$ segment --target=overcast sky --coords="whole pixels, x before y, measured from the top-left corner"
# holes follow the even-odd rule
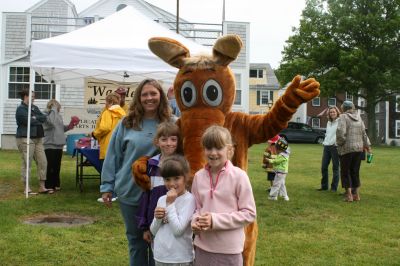
[[[305,0],[225,0],[225,20],[232,21],[250,22],[250,63],[270,63],[274,69],[278,67],[281,56],[281,52],[287,39],[292,33],[292,27],[298,27],[302,10],[305,6]],[[222,19],[222,6],[223,0],[180,0],[180,17],[191,22],[214,23],[221,23]],[[39,2],[39,0],[0,0],[0,12],[22,12]],[[146,1],[175,14],[176,12],[176,0],[150,0]],[[78,13],[99,0],[70,0],[76,7]]]

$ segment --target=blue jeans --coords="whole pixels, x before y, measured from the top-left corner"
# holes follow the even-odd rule
[[[332,160],[332,164],[333,176],[331,186],[331,190],[336,191],[338,187],[339,177],[339,158],[337,150],[337,148],[334,144],[330,146],[324,146],[323,153],[321,169],[322,176],[321,183],[321,189],[328,190],[329,186],[328,166],[329,166],[331,160]]]
[[[130,266],[154,266],[154,261],[150,246],[147,242],[143,240],[143,230],[139,229],[135,218],[137,211],[138,207],[136,206],[128,205],[120,202],[120,209],[124,220],[126,231],[126,235],[128,242],[129,248]]]

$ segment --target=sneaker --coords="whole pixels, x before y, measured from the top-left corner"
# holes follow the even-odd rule
[[[276,201],[277,199],[277,197],[269,196],[268,195],[268,200],[271,200]]]
[[[289,201],[289,197],[287,196],[286,196],[282,198],[286,201]]]
[[[104,203],[103,197],[102,199],[101,197],[97,199],[97,202]],[[119,198],[117,197],[113,197],[112,200],[113,203],[115,201]]]

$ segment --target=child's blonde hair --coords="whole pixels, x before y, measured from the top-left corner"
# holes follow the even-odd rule
[[[228,159],[232,158],[234,150],[234,146],[230,132],[226,128],[219,126],[215,125],[206,129],[201,139],[202,146],[207,149],[213,149],[211,148],[221,149],[227,146],[228,146]]]
[[[178,139],[178,143],[176,153],[181,154],[183,154],[183,148],[182,139],[179,127],[174,123],[172,122],[163,122],[158,125],[155,137],[154,138],[152,143],[157,144],[158,139],[163,136],[165,137],[176,136]]]
[[[160,170],[160,175],[164,178],[179,176],[183,176],[186,179],[190,172],[190,167],[188,162],[184,157],[184,156],[178,154],[174,154],[167,157],[163,159],[161,163]]]
[[[111,105],[116,105],[118,104],[119,106],[120,100],[120,95],[114,92],[112,93],[111,93],[107,95],[105,100],[106,102],[106,104]]]

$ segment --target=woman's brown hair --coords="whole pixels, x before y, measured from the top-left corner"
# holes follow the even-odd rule
[[[339,107],[334,106],[330,106],[329,108],[328,106],[327,112],[326,110],[328,120],[332,122],[333,120],[330,115],[330,110],[333,109],[337,112],[337,116],[336,119],[340,117],[339,116],[341,113],[339,109],[337,108]]]
[[[139,85],[136,90],[132,101],[129,107],[127,116],[123,119],[122,124],[127,128],[131,128],[135,130],[141,130],[141,124],[143,120],[144,113],[144,109],[141,103],[141,95],[144,85],[150,85],[154,87],[159,91],[160,95],[160,103],[158,107],[157,114],[157,118],[160,123],[167,121],[171,118],[171,111],[166,95],[161,86],[156,80],[152,79],[144,79]]]
[[[181,133],[179,128],[175,123],[167,121],[167,122],[160,123],[157,128],[156,134],[154,138],[154,144],[156,144],[156,143],[160,137],[165,136],[165,137],[176,136],[178,139],[178,143],[176,151],[177,154],[183,154],[183,147]]]

